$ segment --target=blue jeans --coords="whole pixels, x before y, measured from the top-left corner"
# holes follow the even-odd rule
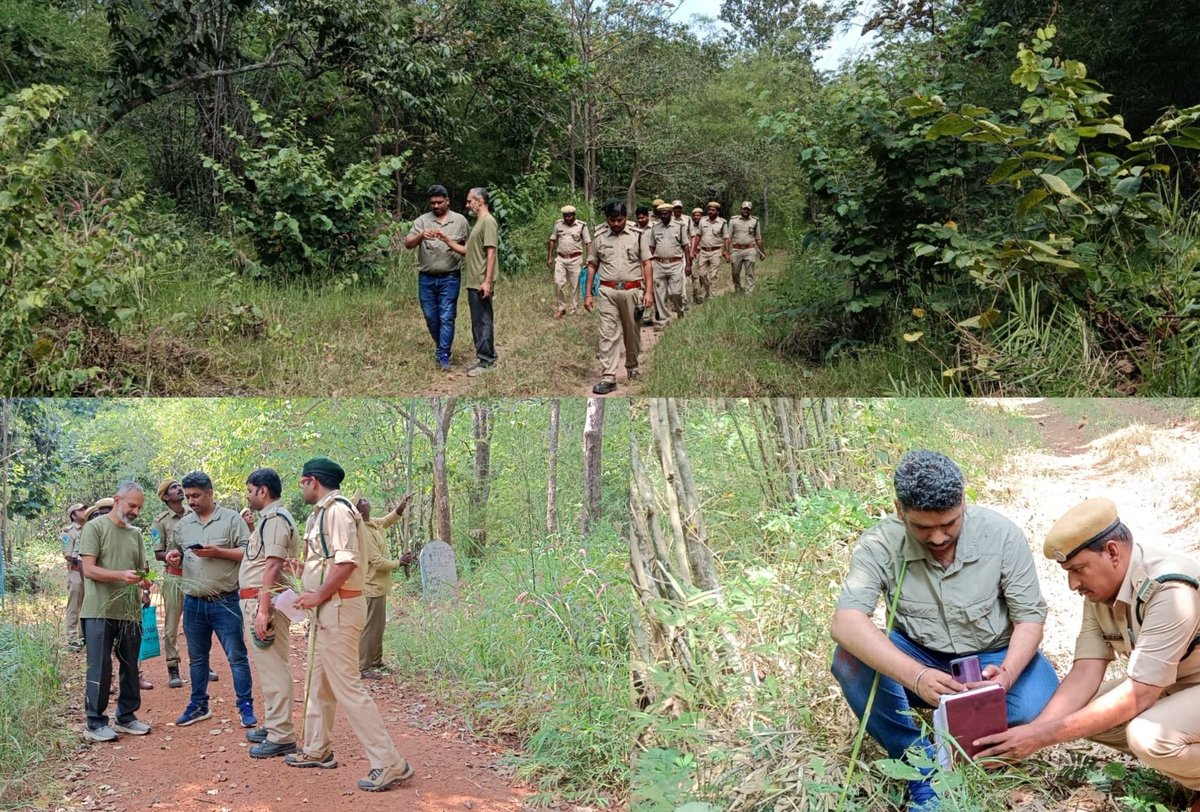
[[[430,335],[436,346],[436,356],[439,364],[449,364],[454,336],[457,303],[461,282],[461,272],[444,274],[419,273],[419,299]]]
[[[929,708],[926,702],[897,682],[881,674],[867,727],[868,733],[883,746],[890,758],[899,759],[910,746],[917,745],[933,756],[932,745],[912,718],[904,713],[912,707]],[[1009,726],[1029,723],[1041,712],[1058,686],[1059,680],[1053,667],[1039,650],[1007,694],[1007,711]],[[839,646],[835,648],[831,670],[854,713],[861,719],[876,671]],[[926,666],[949,673],[949,661],[963,655],[944,655],[919,646],[897,631],[893,631],[888,638],[899,650]],[[981,667],[1001,664],[1007,652],[1006,648],[977,653]]]
[[[205,599],[184,595],[183,626],[187,642],[191,685],[191,704],[203,706],[208,705],[209,659],[213,633],[217,636],[231,667],[234,688],[239,708],[252,702],[252,680],[243,633],[243,622],[237,590],[217,598]]]

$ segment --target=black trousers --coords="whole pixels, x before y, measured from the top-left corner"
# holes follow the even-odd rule
[[[94,730],[108,725],[109,718],[105,713],[108,705],[112,679],[112,657],[115,650],[119,665],[119,686],[116,719],[118,723],[126,724],[136,720],[135,713],[140,707],[139,659],[142,631],[141,621],[86,618],[81,620],[86,648],[87,674],[85,705],[88,729]]]
[[[498,361],[494,345],[494,324],[492,303],[494,298],[494,291],[486,298],[482,298],[480,289],[468,288],[468,300],[471,318],[473,338],[479,363],[484,366],[490,366]]]

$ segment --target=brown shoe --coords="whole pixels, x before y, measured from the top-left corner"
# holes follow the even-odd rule
[[[139,676],[139,682],[141,690],[151,690],[154,688],[154,684],[148,680],[143,677]]]
[[[414,771],[407,761],[403,760],[400,764],[383,769],[373,769],[369,771],[368,777],[357,782],[357,786],[360,790],[373,792],[385,790],[400,782],[412,777]]]
[[[565,314],[566,310],[561,308],[556,311],[554,318],[556,319],[562,319]]]

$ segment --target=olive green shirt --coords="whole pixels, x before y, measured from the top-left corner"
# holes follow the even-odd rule
[[[317,502],[307,521],[305,533],[306,556],[302,579],[304,591],[314,592],[319,589],[327,573],[325,568],[334,564],[350,562],[357,565],[340,589],[362,591],[364,582],[365,558],[362,552],[360,534],[361,516],[355,508],[345,502],[340,490],[334,490]]]
[[[79,556],[94,556],[96,566],[115,571],[145,571],[148,566],[140,529],[132,526],[120,527],[105,516],[87,523],[82,530],[79,545]],[[140,621],[142,605],[140,587],[121,582],[98,581],[84,576],[84,595],[80,618]]]
[[[183,579],[182,588],[185,594],[195,597],[212,597],[234,591],[238,589],[240,562],[221,558],[202,558],[187,548],[193,544],[231,549],[247,546],[249,531],[239,513],[217,504],[207,523],[202,523],[195,511],[184,515],[177,524],[172,535],[172,549],[181,549],[183,557]]]
[[[989,508],[967,505],[953,563],[944,569],[921,543],[909,537],[901,520],[893,514],[862,534],[852,554],[849,570],[836,608],[853,609],[873,614],[882,595],[885,607],[890,607],[903,560],[907,562],[894,628],[919,645],[944,654],[968,654],[1007,646],[1015,622],[1044,623],[1047,612],[1026,536],[1013,522]]]
[[[1135,545],[1124,580],[1113,605],[1085,600],[1081,629],[1076,641],[1075,658],[1112,660],[1119,656],[1128,656],[1127,676],[1139,682],[1164,688],[1200,683],[1200,645],[1185,657],[1187,649],[1200,633],[1200,590],[1194,585],[1200,583],[1200,563],[1185,555]],[[1153,579],[1165,575],[1178,575],[1184,578],[1160,583]]]
[[[689,241],[686,230],[682,225],[672,222],[666,226],[657,218],[648,231],[650,251],[654,259],[672,263],[684,259]]]
[[[455,252],[443,240],[432,238],[422,239],[418,246],[418,271],[422,273],[443,274],[460,271],[463,265],[463,257]],[[440,223],[432,212],[426,212],[417,218],[410,229],[409,236],[429,230],[438,229],[446,233],[450,240],[464,246],[469,236],[470,227],[465,216],[456,212],[448,211],[446,223]]]
[[[729,233],[733,246],[741,246],[748,247],[752,245],[756,247],[759,236],[759,221],[752,216],[744,218],[739,215],[729,220]]]
[[[578,219],[570,226],[566,225],[564,221],[560,219],[554,225],[549,239],[556,241],[556,255],[561,256],[567,256],[575,254],[582,254],[587,244],[591,243],[591,237],[586,222]]]
[[[707,216],[701,219],[697,229],[700,236],[699,247],[704,248],[712,248],[723,247],[725,239],[729,236],[728,222],[724,218],[718,217],[714,220],[710,220]]]
[[[254,530],[250,535],[244,555],[239,568],[238,583],[239,589],[261,589],[268,557],[286,560],[296,557],[298,552],[298,535],[293,518],[278,500],[264,507]]]
[[[466,252],[463,269],[463,285],[470,289],[480,289],[485,281],[487,262],[487,248],[494,248],[498,251],[499,243],[498,226],[494,217],[489,213],[479,218],[466,243]],[[497,252],[490,289],[494,290],[499,273],[499,257]]]
[[[390,573],[399,566],[399,562],[390,558],[385,532],[401,518],[393,511],[389,511],[383,518],[363,522],[363,534],[368,540],[366,571],[364,577],[364,596],[370,598],[386,596],[390,585]]]
[[[596,266],[598,278],[603,281],[614,281],[621,282],[643,280],[642,262],[651,258],[648,243],[642,230],[627,222],[620,234],[612,232],[607,223],[598,227],[589,250],[588,263]]]

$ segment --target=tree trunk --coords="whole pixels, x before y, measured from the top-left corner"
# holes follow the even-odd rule
[[[433,513],[435,520],[436,539],[452,544],[451,515],[446,466],[446,448],[449,429],[457,398],[452,397],[446,398],[437,397],[431,399],[434,415],[433,440]]]
[[[11,565],[13,553],[8,531],[10,450],[10,399],[0,399],[0,457],[2,468],[0,472],[0,551],[2,555],[0,562],[0,595],[4,594],[3,574],[6,563]]]
[[[550,405],[550,415],[548,465],[546,505],[546,528],[547,536],[551,537],[556,536],[559,532],[557,509],[557,470],[560,415],[560,402],[559,398],[553,398]]]
[[[708,544],[707,530],[695,480],[683,440],[683,430],[675,399],[669,397],[663,404],[669,429],[670,448],[675,470],[674,485],[683,509],[684,533],[688,557],[695,583],[704,590],[718,590],[719,586],[714,559]]]
[[[601,461],[603,425],[605,402],[602,398],[589,398],[584,429],[584,445],[583,508],[581,518],[581,531],[585,536],[601,517]]]
[[[792,436],[790,416],[788,412],[788,401],[783,398],[775,398],[773,404],[776,421],[776,427],[780,440],[779,447],[781,462],[787,476],[789,500],[793,503],[800,494],[799,479],[796,461],[796,447]]]
[[[481,557],[487,541],[487,506],[490,495],[491,479],[490,446],[494,421],[494,415],[492,403],[480,402],[472,405],[472,432],[474,443],[474,456],[472,486],[468,496],[469,518],[468,536],[470,543],[467,553],[468,557],[477,558]]]

